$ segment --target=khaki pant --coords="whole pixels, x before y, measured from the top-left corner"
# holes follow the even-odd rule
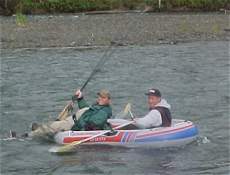
[[[72,116],[70,116],[60,121],[56,121],[50,122],[46,124],[41,124],[36,130],[32,131],[31,130],[30,136],[35,137],[43,137],[48,136],[46,135],[52,136],[56,133],[62,131],[66,131],[71,129],[74,124],[74,122],[72,118]],[[83,108],[77,111],[75,115],[76,115],[76,120],[78,120],[84,112],[88,110],[89,108],[87,107],[85,108]]]

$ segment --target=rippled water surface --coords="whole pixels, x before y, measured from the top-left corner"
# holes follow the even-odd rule
[[[102,88],[107,88],[111,91],[113,98],[113,114],[118,113],[128,101],[133,104],[132,110],[135,115],[144,115],[147,111],[147,101],[144,93],[148,88],[155,87],[159,88],[164,96],[172,106],[172,113],[174,118],[179,118],[193,121],[198,126],[200,134],[199,138],[196,142],[182,148],[161,150],[147,149],[128,149],[112,147],[79,147],[76,153],[60,156],[49,153],[48,149],[55,144],[42,141],[27,139],[21,139],[9,140],[5,139],[11,129],[19,133],[23,133],[29,130],[31,123],[35,121],[42,122],[54,119],[70,99],[75,90],[82,85],[106,49],[81,50],[64,48],[36,49],[26,49],[2,50],[1,65],[1,125],[0,129],[1,145],[1,174],[13,175],[50,174],[57,175],[68,174],[160,174],[165,175],[178,174],[229,174],[230,161],[229,156],[229,78],[229,43],[221,42],[201,42],[173,45],[118,47],[99,72],[86,87],[85,94],[87,100],[93,104],[96,96],[96,92]]]

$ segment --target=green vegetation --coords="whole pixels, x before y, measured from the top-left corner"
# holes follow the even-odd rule
[[[51,12],[72,12],[95,11],[107,10],[120,9],[127,9],[131,10],[136,8],[140,5],[146,3],[142,0],[21,0],[21,1],[23,5],[23,11],[26,13],[31,13],[39,11]]]
[[[25,27],[27,22],[27,20],[26,16],[19,12],[17,12],[16,15],[16,24],[21,27]]]
[[[170,0],[166,1],[163,1],[166,3],[164,4],[166,9],[183,8],[185,8],[193,10],[213,11],[217,11],[221,9],[222,8],[230,8],[230,0]]]
[[[21,7],[21,12],[26,14],[47,13],[69,13],[89,11],[113,10],[133,10],[137,9],[144,10],[146,6],[150,7],[151,11],[195,11],[217,11],[223,8],[226,9],[230,9],[230,0],[161,0],[161,7],[159,10],[159,0],[16,0],[18,1],[10,0],[4,0],[5,2],[1,2],[0,6],[4,9],[10,8],[13,14],[17,11],[19,6]],[[19,3],[17,4],[13,3],[14,7],[6,6],[6,2],[10,2],[12,1]]]

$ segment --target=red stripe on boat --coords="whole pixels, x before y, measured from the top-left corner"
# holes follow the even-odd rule
[[[86,141],[89,142],[94,142],[92,143],[99,142],[120,142],[121,139],[124,133],[125,132],[121,132],[117,135],[113,136],[101,136],[91,139],[93,140]],[[80,136],[68,136],[63,139],[63,143],[71,143],[75,141],[79,141],[90,137],[92,136],[82,137],[82,135]]]

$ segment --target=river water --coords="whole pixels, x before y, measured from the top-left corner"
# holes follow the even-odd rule
[[[174,118],[179,118],[193,121],[199,128],[199,137],[197,141],[184,147],[175,149],[130,149],[111,147],[79,147],[76,153],[61,156],[49,153],[48,149],[55,145],[52,143],[29,139],[6,139],[10,129],[22,134],[28,131],[32,122],[44,122],[54,119],[70,99],[75,90],[82,85],[106,49],[105,48],[80,50],[72,48],[23,49],[5,49],[1,51],[1,126],[0,130],[1,144],[1,174],[10,175],[53,174],[51,175],[90,174],[138,174],[168,175],[175,174],[179,175],[188,174],[229,174],[230,159],[229,146],[229,104],[230,99],[229,92],[229,43],[221,41],[217,42],[198,42],[173,45],[141,46],[128,46],[115,48],[115,52],[107,61],[98,74],[90,81],[85,90],[85,98],[92,104],[95,100],[97,91],[104,87],[112,92],[113,114],[120,112],[127,102],[132,102],[132,112],[139,117],[147,112],[147,100],[144,94],[147,89],[153,87],[159,88],[164,96],[172,106],[172,114]]]

